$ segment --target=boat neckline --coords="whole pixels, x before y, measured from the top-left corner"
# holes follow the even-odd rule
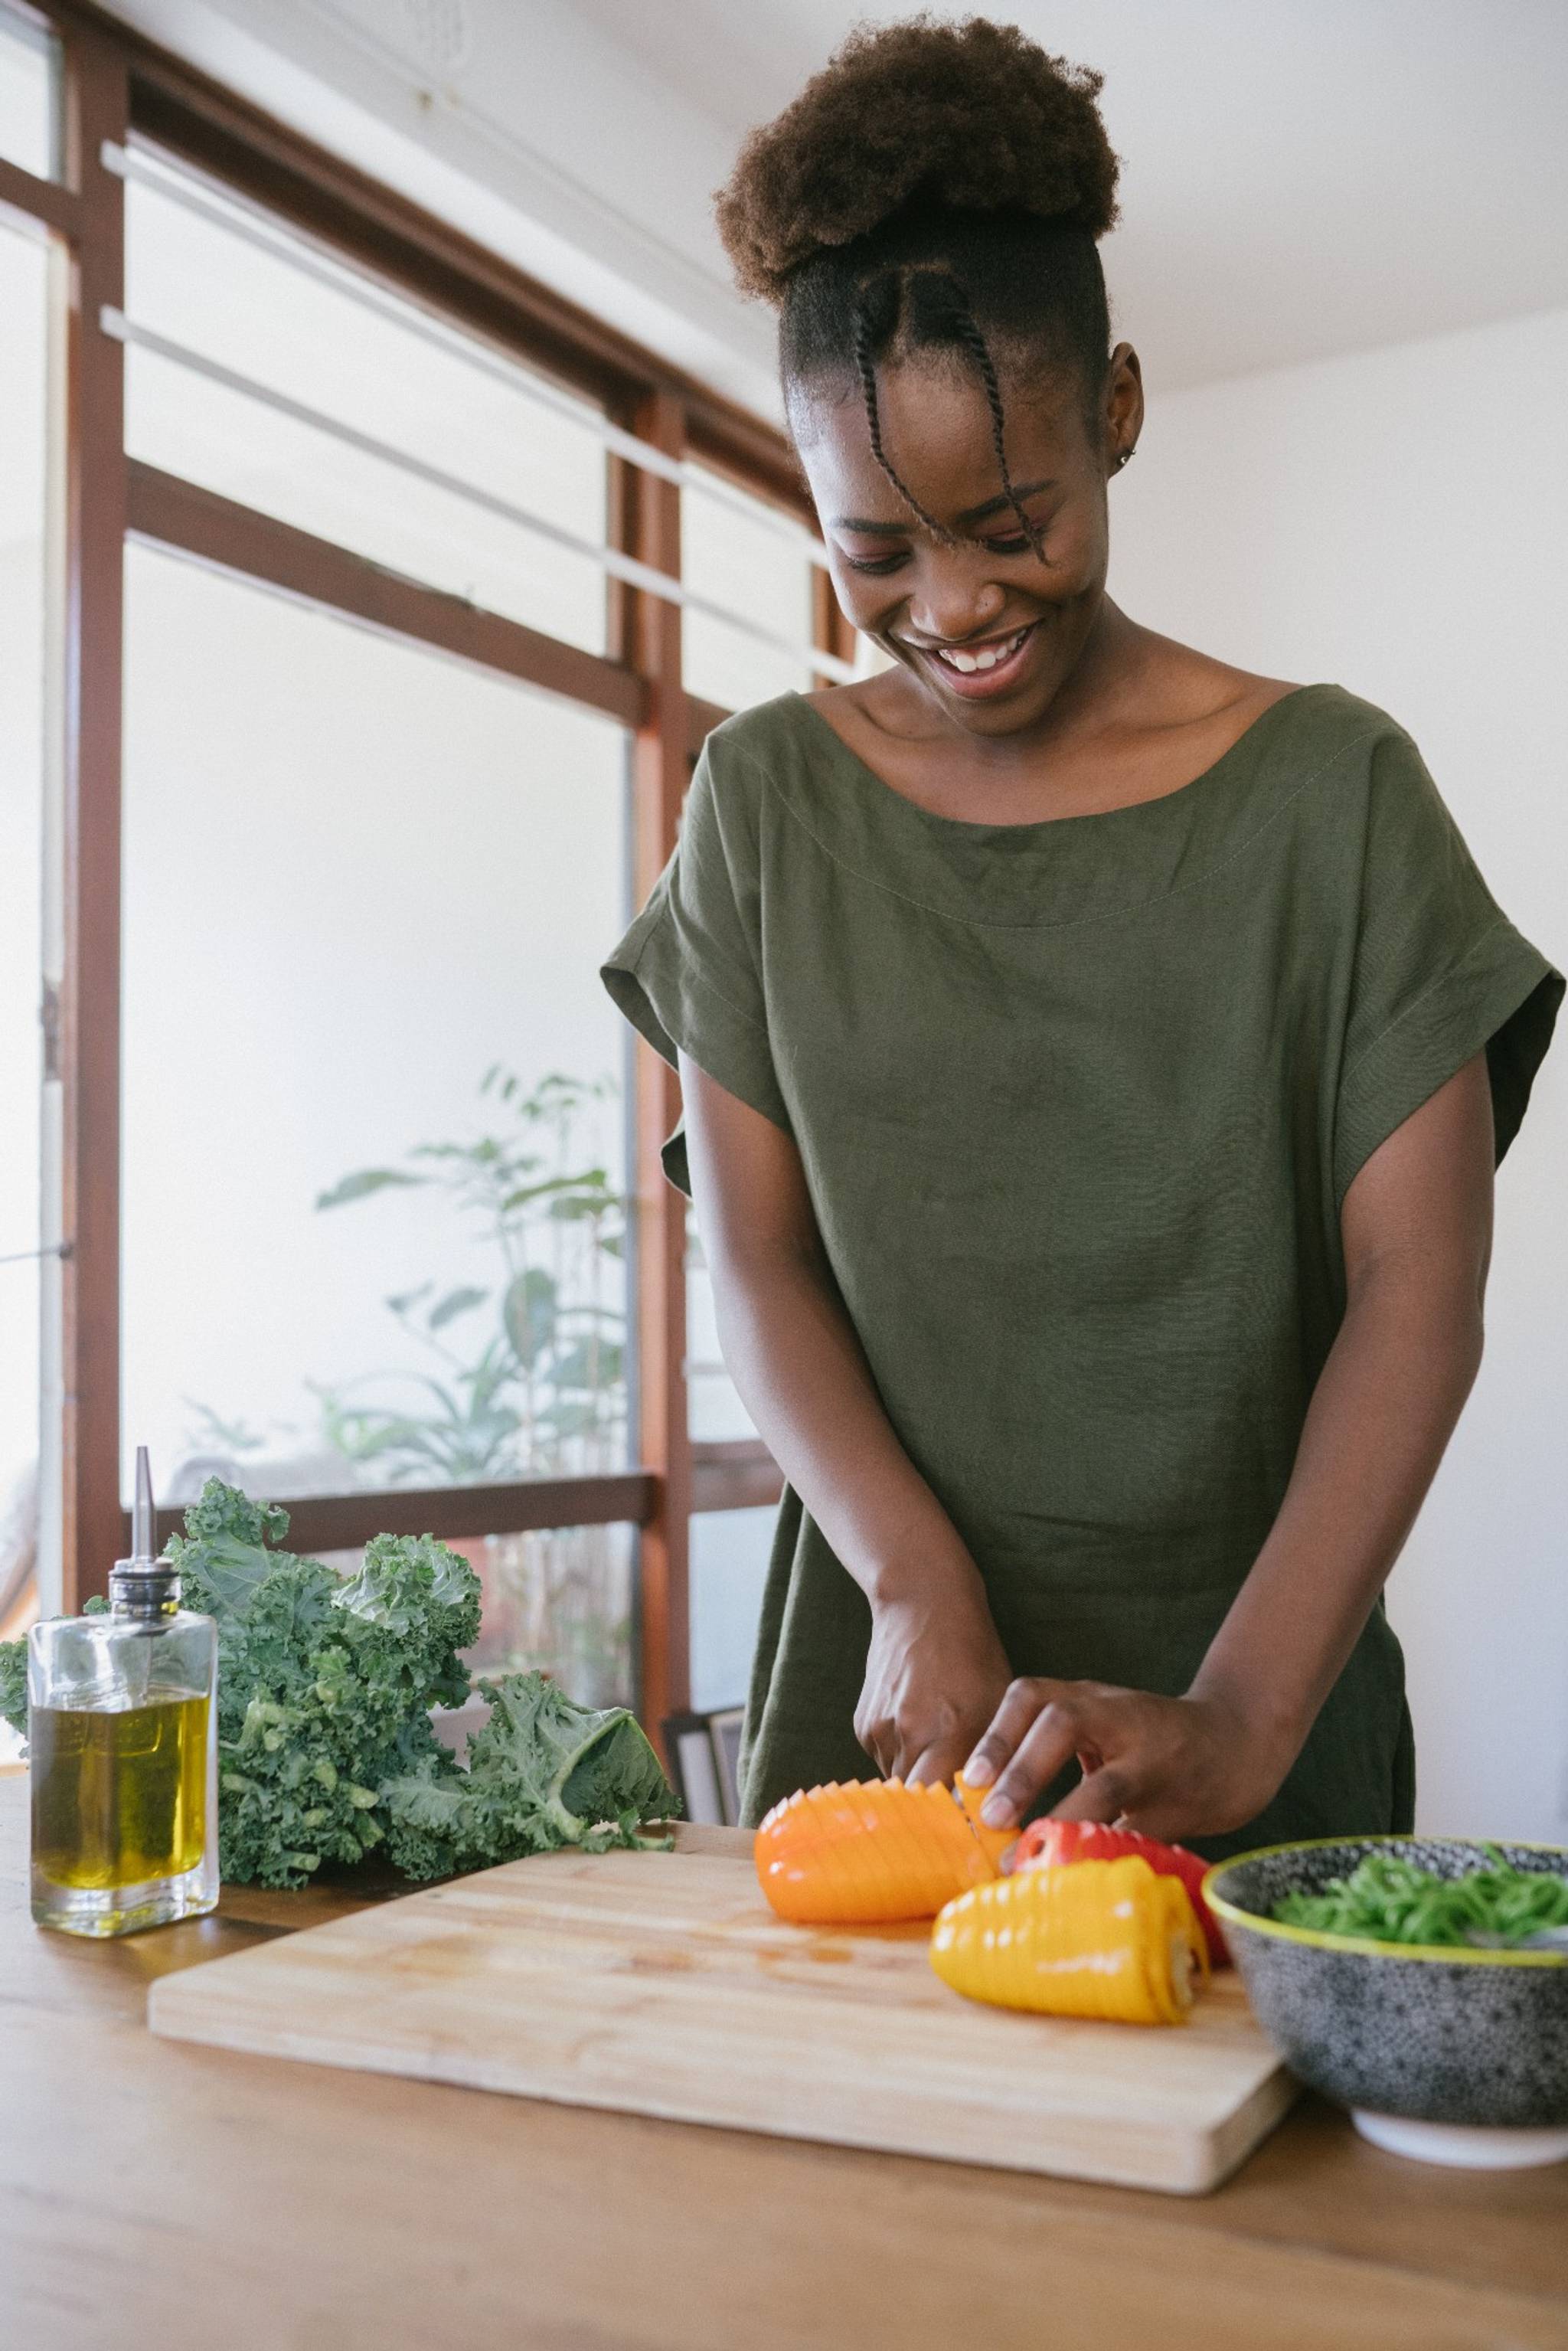
[[[797,705],[875,790],[924,824],[956,834],[994,838],[1039,836],[1070,826],[1100,824],[1137,816],[1193,796],[1231,766],[1277,713],[1310,695],[1341,691],[1329,681],[1317,681],[1296,685],[1261,710],[1229,747],[1196,777],[1168,791],[1114,808],[1009,823],[988,823],[983,820],[953,817],[927,809],[893,786],[848,743],[805,694],[792,688],[783,699]]]

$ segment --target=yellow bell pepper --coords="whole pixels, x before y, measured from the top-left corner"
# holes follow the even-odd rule
[[[945,1982],[968,1998],[1007,2007],[1054,2014],[1147,2023],[1180,2023],[1192,2004],[1195,1982],[1207,1979],[1207,1948],[1187,1893],[1178,1878],[1156,1874],[1140,1855],[1028,1870],[977,1886],[946,1904],[934,1923],[931,1964]]]

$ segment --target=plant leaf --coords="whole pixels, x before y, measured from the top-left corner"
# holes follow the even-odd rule
[[[622,1347],[609,1341],[579,1341],[552,1360],[551,1381],[558,1390],[600,1390],[620,1380],[623,1360]]]
[[[427,1318],[427,1327],[433,1332],[442,1329],[460,1315],[469,1311],[485,1301],[490,1293],[486,1289],[471,1286],[464,1286],[451,1291],[432,1309]]]
[[[617,1196],[608,1192],[584,1191],[574,1187],[564,1191],[551,1202],[549,1213],[553,1219],[565,1222],[581,1221],[604,1215],[620,1205]]]
[[[580,1179],[570,1176],[558,1176],[513,1190],[502,1199],[500,1206],[503,1213],[510,1213],[534,1200],[553,1196],[574,1189]]]
[[[425,1185],[427,1178],[394,1169],[373,1168],[358,1171],[342,1177],[338,1184],[318,1196],[315,1205],[319,1211],[356,1200],[390,1187],[413,1187]]]
[[[513,1280],[503,1301],[503,1323],[517,1362],[531,1369],[542,1350],[552,1342],[557,1320],[557,1293],[555,1280],[540,1268],[529,1268]]]

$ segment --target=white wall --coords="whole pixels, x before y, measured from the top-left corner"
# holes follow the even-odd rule
[[[1346,358],[1151,397],[1139,459],[1115,486],[1113,590],[1133,616],[1244,665],[1300,680],[1333,679],[1387,708],[1413,732],[1504,911],[1560,967],[1568,962],[1568,755],[1563,650],[1568,607],[1568,453],[1555,393],[1568,367],[1568,309]],[[1420,1823],[1431,1829],[1560,1838],[1568,1831],[1568,1455],[1562,1430],[1568,1391],[1568,1244],[1562,1181],[1568,1156],[1568,1038],[1560,1038],[1500,1182],[1487,1360],[1475,1393],[1389,1594],[1407,1654],[1420,1753]]]

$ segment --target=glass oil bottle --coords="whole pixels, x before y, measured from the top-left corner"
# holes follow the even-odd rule
[[[216,1626],[211,1618],[180,1609],[178,1575],[168,1559],[153,1556],[153,1506],[147,1452],[138,1450],[131,1557],[113,1566],[109,1611],[39,1623],[29,1635],[27,1725],[32,1792],[31,1915],[41,1924],[91,1937],[110,1937],[211,1911],[218,1897],[216,1789]]]

